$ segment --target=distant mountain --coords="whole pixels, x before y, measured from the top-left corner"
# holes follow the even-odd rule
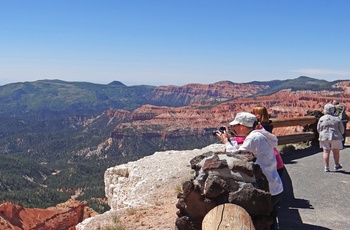
[[[32,82],[14,83],[0,86],[0,116],[20,116],[33,117],[37,119],[50,119],[51,116],[58,117],[63,117],[79,115],[85,115],[89,116],[99,114],[104,110],[111,108],[118,109],[134,110],[142,105],[147,104],[162,106],[162,105],[174,107],[188,105],[205,100],[210,100],[218,102],[221,100],[229,100],[234,98],[264,95],[269,95],[277,92],[283,89],[291,89],[292,91],[303,90],[309,90],[318,91],[323,90],[334,91],[339,90],[331,86],[341,81],[330,82],[323,80],[319,80],[307,77],[300,77],[295,79],[279,81],[280,80],[261,82],[254,82],[239,84],[226,81],[207,85],[201,84],[190,84],[182,86],[162,86],[158,87],[145,85],[133,86],[127,86],[120,82],[115,81],[105,85],[83,82],[68,82],[57,80],[43,80]]]
[[[337,81],[329,82],[325,80],[320,80],[304,76],[300,76],[299,78],[287,80],[277,80],[265,82],[253,81],[246,84],[255,85],[267,85],[270,87],[269,88],[262,92],[256,94],[255,96],[265,95],[269,95],[277,92],[284,89],[290,89],[293,91],[304,90],[321,91],[319,90],[335,91],[339,91],[339,89],[332,86],[341,81],[339,80]]]
[[[113,82],[107,85],[103,85],[84,82],[68,82],[57,80],[39,80],[41,81],[8,84],[0,87],[0,115],[11,116],[23,116],[32,117],[36,119],[49,119],[52,117],[65,117],[79,115],[89,115],[100,114],[104,109],[113,108],[134,109],[145,103],[150,102],[145,98],[156,87],[152,86],[134,86],[128,87],[121,83],[117,82]]]
[[[160,150],[201,148],[218,141],[211,132],[232,120],[237,111],[250,111],[255,104],[262,104],[268,107],[271,114],[276,117],[283,116],[296,116],[305,114],[308,109],[320,109],[326,103],[335,98],[340,99],[350,109],[349,89],[350,81],[336,81],[332,82],[304,77],[289,80],[242,83],[223,81],[211,84],[190,84],[182,86],[151,86],[145,85],[127,86],[117,81],[104,85],[85,82],[68,82],[57,80],[43,80],[32,82],[24,82],[8,84],[0,87],[0,154],[8,166],[0,170],[0,199],[18,202],[32,207],[38,205],[45,207],[60,202],[79,188],[84,190],[79,199],[88,199],[92,197],[104,197],[103,175],[106,168],[140,158]],[[29,200],[25,198],[27,193],[36,194],[35,198]],[[16,168],[10,164],[21,165],[22,170],[10,170]],[[45,190],[52,198],[45,197]],[[97,204],[94,198],[88,201]],[[19,202],[13,194],[21,198]],[[103,206],[96,205],[96,209]]]

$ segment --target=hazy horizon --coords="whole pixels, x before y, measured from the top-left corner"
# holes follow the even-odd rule
[[[76,82],[89,83],[96,84],[107,85],[115,81],[119,82],[127,86],[137,86],[141,85],[158,86],[168,86],[173,85],[181,87],[182,86],[189,84],[205,84],[203,85],[209,84],[213,84],[224,81],[229,81],[235,83],[250,83],[256,81],[238,82],[237,82],[229,80],[219,80],[214,82],[208,83],[195,82],[187,83],[182,85],[168,84],[159,85],[145,84],[139,83],[141,84],[135,84],[129,85],[131,84],[125,84],[124,82],[116,80],[112,80],[111,82],[103,83],[99,83],[88,81],[74,81],[58,79],[37,79],[39,80],[29,81],[25,81],[13,82],[4,84],[0,84],[0,87],[3,86],[10,84],[22,83],[27,82],[31,82],[48,80],[53,81],[55,80],[67,82]],[[350,79],[336,79],[334,80],[325,80],[329,82],[338,81],[350,81]],[[257,82],[265,82],[277,80],[282,80],[280,79],[272,79],[270,80],[260,80]],[[294,78],[282,79],[283,80],[291,80],[296,79],[300,77],[309,77],[307,76],[299,76]],[[323,80],[325,79],[311,78],[314,79],[319,80]]]

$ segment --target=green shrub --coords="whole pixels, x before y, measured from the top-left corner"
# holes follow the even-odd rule
[[[279,151],[282,153],[289,153],[295,151],[296,151],[296,149],[294,145],[283,145],[280,149]]]

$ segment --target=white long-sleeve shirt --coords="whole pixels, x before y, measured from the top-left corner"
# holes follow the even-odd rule
[[[242,144],[237,149],[237,145],[233,145],[229,142],[225,144],[226,151],[234,152],[238,150],[245,150],[253,153],[256,158],[256,162],[261,168],[269,183],[269,188],[271,195],[277,195],[283,192],[283,185],[280,177],[277,171],[276,163],[276,159],[273,148],[277,147],[278,140],[276,136],[270,133],[263,129],[258,130],[253,130],[246,138]]]

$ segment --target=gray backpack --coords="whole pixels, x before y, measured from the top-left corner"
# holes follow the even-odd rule
[[[348,122],[348,117],[345,110],[345,106],[341,104],[338,104],[335,106],[336,110],[334,114],[335,115],[339,117],[342,121],[342,122],[346,123],[344,122]]]

